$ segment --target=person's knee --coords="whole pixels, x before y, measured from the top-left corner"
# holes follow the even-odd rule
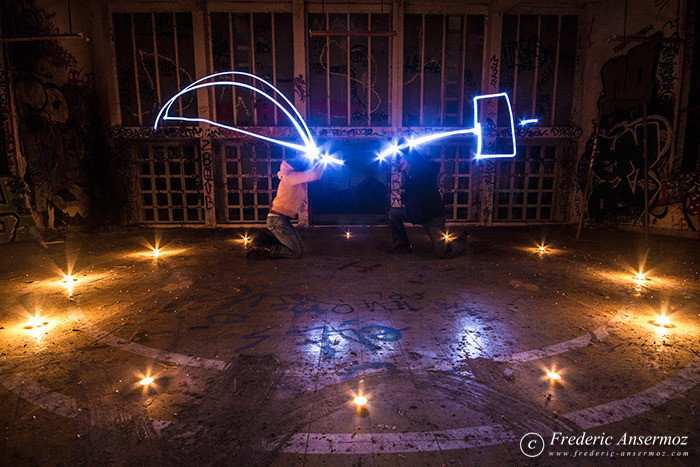
[[[299,258],[303,256],[304,251],[303,244],[299,243],[297,243],[291,248],[290,248],[293,254],[293,258]]]
[[[440,259],[447,259],[452,257],[450,245],[446,244],[443,241],[439,240],[433,242],[433,247],[436,257]]]

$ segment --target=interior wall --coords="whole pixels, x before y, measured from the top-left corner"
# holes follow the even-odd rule
[[[22,237],[36,226],[43,230],[85,225],[101,220],[103,210],[93,208],[102,203],[104,195],[100,188],[106,181],[104,146],[101,139],[103,129],[93,63],[92,44],[82,39],[35,40],[41,36],[82,32],[89,36],[91,28],[90,1],[72,0],[70,22],[67,2],[6,0],[2,4],[2,37],[22,40],[3,41],[0,88],[2,99],[6,170],[2,182],[6,200],[15,200],[4,208],[16,214],[5,218],[17,220],[4,226],[4,240]]]
[[[683,109],[687,104],[687,84],[693,42],[668,42],[660,39],[689,38],[686,10],[689,5],[685,2],[641,0],[633,2],[602,2],[591,10],[591,27],[587,42],[584,90],[586,104],[582,108],[583,134],[577,168],[572,217],[578,218],[583,202],[582,194],[589,168],[599,110],[603,108],[597,157],[593,166],[592,189],[588,199],[588,214],[594,219],[614,223],[643,225],[644,189],[644,118],[642,108],[633,102],[605,102],[609,99],[641,99],[647,103],[647,153],[648,161],[650,225],[661,229],[694,230],[700,226],[698,192],[698,171],[681,169],[685,128],[685,113]],[[620,41],[612,38],[624,35],[651,39],[647,41],[635,40]]]
[[[245,221],[244,187],[238,200],[223,185],[248,182],[226,171],[246,166],[244,146],[250,143],[232,133],[205,126],[174,126],[156,134],[132,95],[123,94],[120,63],[134,58],[113,46],[125,29],[114,29],[114,13],[141,13],[158,20],[178,12],[191,14],[193,63],[178,63],[177,79],[199,76],[235,65],[241,56],[228,50],[218,23],[236,25],[236,16],[248,15],[253,30],[281,50],[274,59],[256,45],[254,59],[266,68],[280,60],[288,66],[280,85],[321,138],[388,138],[438,128],[457,128],[470,118],[469,98],[463,106],[450,92],[431,94],[460,64],[450,65],[450,48],[443,53],[429,40],[404,35],[406,20],[438,27],[435,15],[446,15],[444,37],[454,45],[461,22],[472,31],[477,23],[483,32],[467,35],[466,69],[473,92],[497,92],[509,86],[521,94],[528,73],[535,73],[533,99],[516,103],[546,113],[548,81],[542,79],[548,35],[537,32],[530,41],[522,31],[562,24],[571,15],[578,17],[573,46],[571,96],[556,97],[570,100],[570,118],[555,118],[534,128],[516,130],[526,149],[519,160],[486,162],[470,167],[465,154],[431,150],[450,173],[446,178],[455,221],[487,225],[503,222],[539,222],[545,208],[551,221],[576,222],[583,206],[583,194],[599,107],[606,97],[642,97],[648,101],[650,198],[652,226],[690,231],[698,226],[698,172],[681,171],[682,138],[685,133],[684,80],[690,67],[690,44],[660,42],[608,41],[612,36],[626,34],[657,38],[686,37],[686,2],[647,0],[625,2],[543,1],[536,4],[508,1],[467,4],[461,1],[305,2],[301,0],[252,4],[232,1],[190,2],[131,2],[71,0],[71,26],[66,3],[43,0],[9,0],[3,3],[2,37],[10,37],[83,32],[92,40],[62,40],[4,43],[0,63],[0,108],[5,168],[0,164],[4,197],[0,199],[0,239],[8,240],[32,229],[57,229],[111,221],[124,224],[144,222],[141,163],[159,158],[158,151],[175,150],[183,171],[188,170],[188,156],[197,163],[188,177],[196,181],[189,192],[198,204],[166,213],[172,225],[187,217],[209,226]],[[591,217],[614,223],[640,223],[642,208],[640,112],[622,106],[604,118],[589,203]],[[365,27],[372,18],[392,20],[385,26],[398,32],[393,39],[352,39],[347,71],[340,62],[323,64],[324,45],[308,35],[307,14]],[[200,90],[192,101],[192,111],[201,116],[248,120],[266,134],[291,137],[289,126],[269,107],[252,108],[244,95],[224,99]],[[365,55],[372,46],[390,59],[388,69],[379,68],[383,80],[365,94],[367,76],[373,74]],[[311,87],[323,85],[345,90],[341,74],[351,74],[345,103],[323,102]],[[155,63],[141,52],[143,70],[138,88],[155,89]],[[528,219],[528,192],[522,181],[540,183],[534,218]],[[278,22],[274,32],[256,28],[264,12],[274,12]],[[270,172],[286,156],[259,149]],[[552,72],[557,51],[567,39],[565,27],[558,42],[549,43]],[[557,167],[534,173],[545,153],[557,160]],[[415,93],[416,117],[404,110],[405,92]],[[270,180],[265,197],[254,190],[253,203],[269,198],[274,188]],[[503,120],[494,111],[490,128],[497,134]],[[404,41],[420,43],[414,54],[405,54]],[[150,47],[160,47],[166,55],[168,44],[159,35]],[[161,95],[177,84],[176,79],[162,82]],[[552,179],[554,200],[543,201]],[[280,39],[287,32],[291,20],[292,40]],[[266,210],[258,205],[252,223]],[[159,70],[167,70],[167,62],[157,59]],[[309,218],[307,210],[300,215],[302,223]],[[306,53],[313,48],[321,59]]]

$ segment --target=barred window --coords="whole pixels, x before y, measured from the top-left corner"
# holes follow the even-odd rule
[[[484,32],[484,15],[474,15],[406,14],[404,24],[403,121],[403,126],[452,126],[471,125],[473,121],[472,98],[481,92],[481,84]]]
[[[210,14],[211,24],[211,39],[213,72],[234,71],[247,72],[260,77],[271,83],[281,91],[292,102],[294,98],[294,67],[293,60],[294,52],[292,18],[291,13],[236,13],[219,12]],[[260,126],[291,125],[289,119],[269,100],[253,91],[239,87],[221,86],[214,90],[215,116],[217,122],[236,126]],[[236,75],[235,81],[242,82],[263,90],[270,94],[271,90],[257,81]]]
[[[536,117],[541,126],[558,126],[569,125],[571,121],[575,61],[578,27],[578,17],[557,15],[504,15],[503,20],[500,68],[500,90],[510,93],[517,119]],[[508,113],[499,111],[498,126],[508,126]]]
[[[335,36],[313,36],[309,38],[308,53],[309,66],[308,75],[309,97],[308,108],[310,124],[316,126],[386,126],[390,124],[389,113],[389,56],[390,41],[389,37]],[[391,17],[387,14],[325,14],[308,14],[308,26],[312,30],[351,31],[383,31],[391,29]]]
[[[192,18],[191,13],[179,12],[177,13],[114,13],[113,20],[119,95],[122,125],[127,126],[152,126],[161,106],[172,96],[195,80],[195,65]],[[179,100],[172,110],[186,117],[197,117],[197,101],[195,93],[189,93]]]

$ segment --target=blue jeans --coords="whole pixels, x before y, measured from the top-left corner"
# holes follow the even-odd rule
[[[467,247],[466,241],[461,237],[449,242],[445,241],[444,237],[445,231],[445,219],[441,216],[436,216],[422,224],[429,236],[435,253],[438,258],[452,258],[465,252]],[[405,208],[391,208],[389,212],[389,220],[393,242],[395,247],[409,247],[410,243],[403,223],[409,220]]]
[[[303,243],[298,233],[292,224],[289,218],[270,214],[267,218],[267,226],[270,232],[278,239],[279,243],[270,247],[270,256],[273,258],[298,258],[302,256],[303,252]]]

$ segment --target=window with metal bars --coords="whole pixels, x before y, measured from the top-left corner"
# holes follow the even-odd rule
[[[147,222],[170,223],[203,223],[201,164],[198,146],[194,144],[176,143],[167,144],[141,144],[136,147],[137,155],[140,208],[140,220]]]
[[[286,149],[278,145],[272,145],[265,143],[238,143],[228,142],[223,145],[223,153],[225,168],[226,191],[225,196],[226,215],[225,222],[238,223],[244,223],[265,222],[279,183],[277,173],[283,160],[296,155],[293,150],[288,154]]]
[[[496,165],[496,183],[494,189],[494,220],[505,221],[538,221],[559,220],[554,218],[557,183],[559,172],[558,167],[561,160],[562,145],[555,145],[530,144],[518,146],[518,158],[497,160]]]
[[[447,221],[472,221],[476,220],[477,209],[471,204],[474,200],[472,182],[472,162],[474,149],[471,141],[450,141],[442,144],[428,145],[424,152],[426,156],[441,164],[441,175],[440,186],[445,207],[445,217]]]
[[[113,13],[113,24],[117,71],[122,126],[152,126],[163,103],[195,79],[195,65],[192,16],[188,11],[176,13]],[[188,117],[197,117],[197,101],[195,93],[189,93],[178,100],[172,111]],[[187,123],[177,122],[180,126]]]
[[[567,15],[503,15],[499,85],[500,91],[508,92],[514,107],[516,121],[525,118],[538,118],[540,126],[565,126],[571,123],[575,62],[578,28],[578,17]],[[498,127],[508,127],[508,111],[498,111]]]
[[[390,124],[389,113],[389,59],[390,37],[349,36],[313,36],[309,38],[308,49],[308,86],[309,94],[308,107],[309,123],[314,126],[386,126]],[[387,14],[343,13],[308,14],[308,27],[312,30],[351,31],[385,31],[391,29],[391,16]]]
[[[260,77],[273,84],[290,100],[294,99],[294,80],[292,15],[288,13],[238,13],[218,12],[210,14],[212,63],[214,72],[239,71],[250,73]],[[227,125],[250,126],[261,126],[290,125],[289,119],[269,100],[250,90],[239,87],[222,86],[214,90],[216,121]],[[252,85],[265,91],[274,97],[278,97],[259,82],[237,75],[235,81]],[[221,79],[234,79],[226,76]]]
[[[484,15],[472,15],[407,14],[404,20],[403,121],[403,126],[461,126],[473,124],[472,98],[481,92],[481,82],[484,36]]]

